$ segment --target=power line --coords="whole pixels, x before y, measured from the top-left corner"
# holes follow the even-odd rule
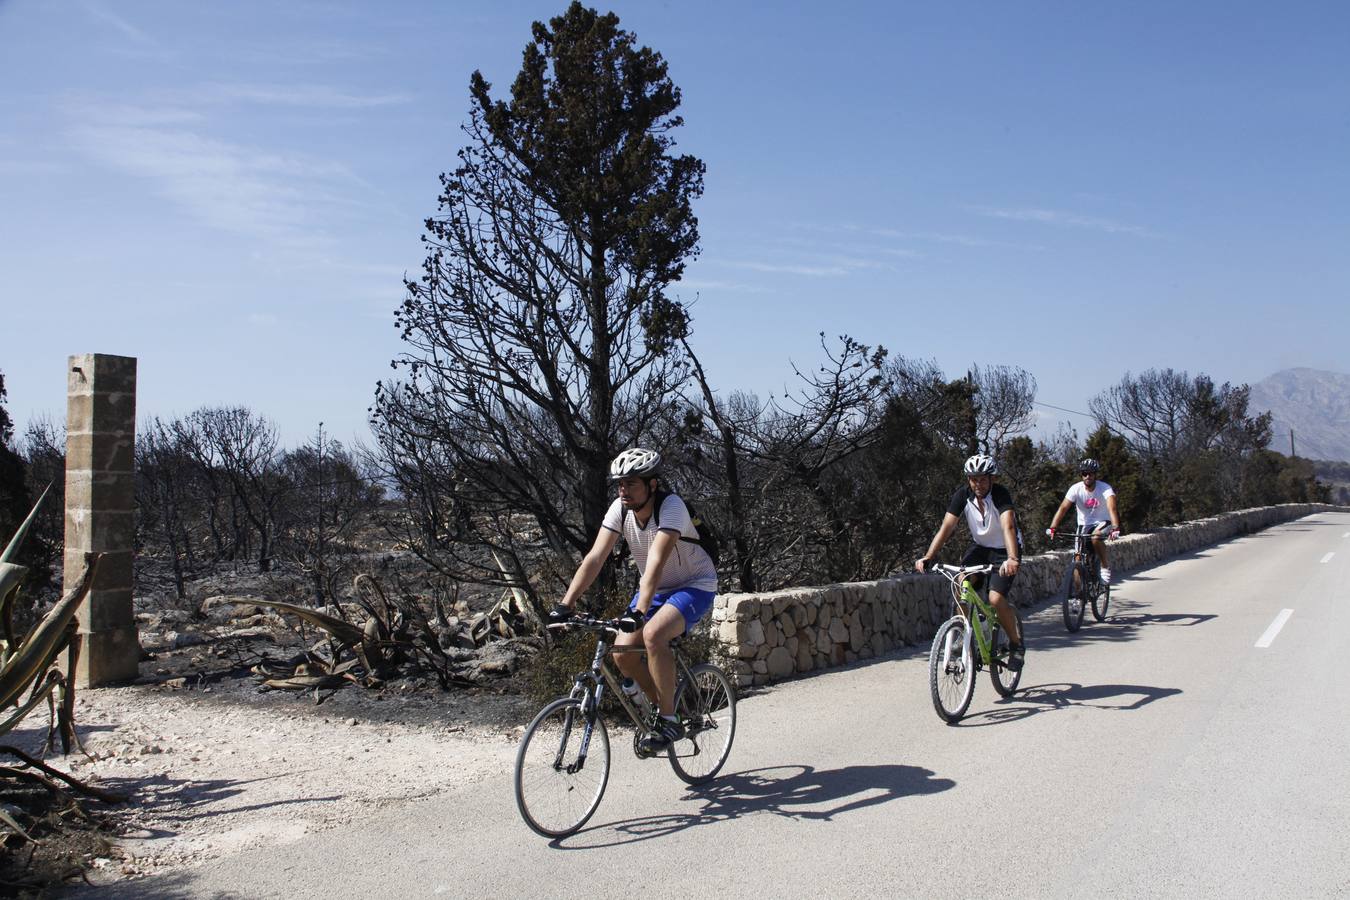
[[[1084,417],[1095,419],[1093,414],[1054,405],[1033,400],[1032,405],[1039,406]]]

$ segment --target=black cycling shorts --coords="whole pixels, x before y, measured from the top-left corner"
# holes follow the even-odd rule
[[[1010,556],[1004,548],[992,548],[979,545],[972,545],[966,552],[962,559],[962,566],[976,566],[990,564],[995,566],[996,570],[990,577],[990,590],[1001,594],[1006,597],[1011,589],[1015,576],[1005,576],[996,569]],[[978,579],[971,579],[977,583]]]

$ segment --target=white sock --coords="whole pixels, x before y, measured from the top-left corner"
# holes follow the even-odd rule
[[[1109,568],[1102,567],[1101,571],[1101,579],[1104,584],[1111,584],[1111,572]]]

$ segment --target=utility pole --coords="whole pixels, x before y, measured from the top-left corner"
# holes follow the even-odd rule
[[[1290,455],[1291,459],[1296,458],[1295,447],[1295,441],[1294,430],[1291,425],[1290,434]]]

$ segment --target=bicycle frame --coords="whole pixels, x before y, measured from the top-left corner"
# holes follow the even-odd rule
[[[938,565],[934,569],[948,579],[951,585],[953,604],[957,614],[965,618],[969,626],[965,631],[963,652],[968,656],[972,640],[979,649],[981,661],[987,666],[993,663],[993,629],[998,627],[997,615],[992,606],[973,587],[970,580],[974,576],[991,574],[995,569],[991,564],[972,568]],[[949,652],[951,648],[944,648],[944,652]],[[944,665],[949,661],[944,658]]]
[[[620,680],[607,657],[612,653],[645,653],[641,646],[615,647],[612,630],[603,627],[593,629],[600,632],[590,668],[576,674],[570,696],[581,700],[581,710],[585,718],[585,731],[575,764],[568,771],[578,771],[584,766],[593,729],[593,723],[607,690],[611,691],[635,728],[641,730],[646,728],[642,713],[634,702],[620,687]],[[677,684],[682,678],[693,684],[690,668],[681,653],[675,650],[673,654],[677,671]],[[560,743],[559,755],[555,765],[561,767],[561,755],[566,744],[566,739]],[[702,730],[701,723],[691,723],[694,735]],[[570,730],[574,723],[568,721],[566,728]]]

